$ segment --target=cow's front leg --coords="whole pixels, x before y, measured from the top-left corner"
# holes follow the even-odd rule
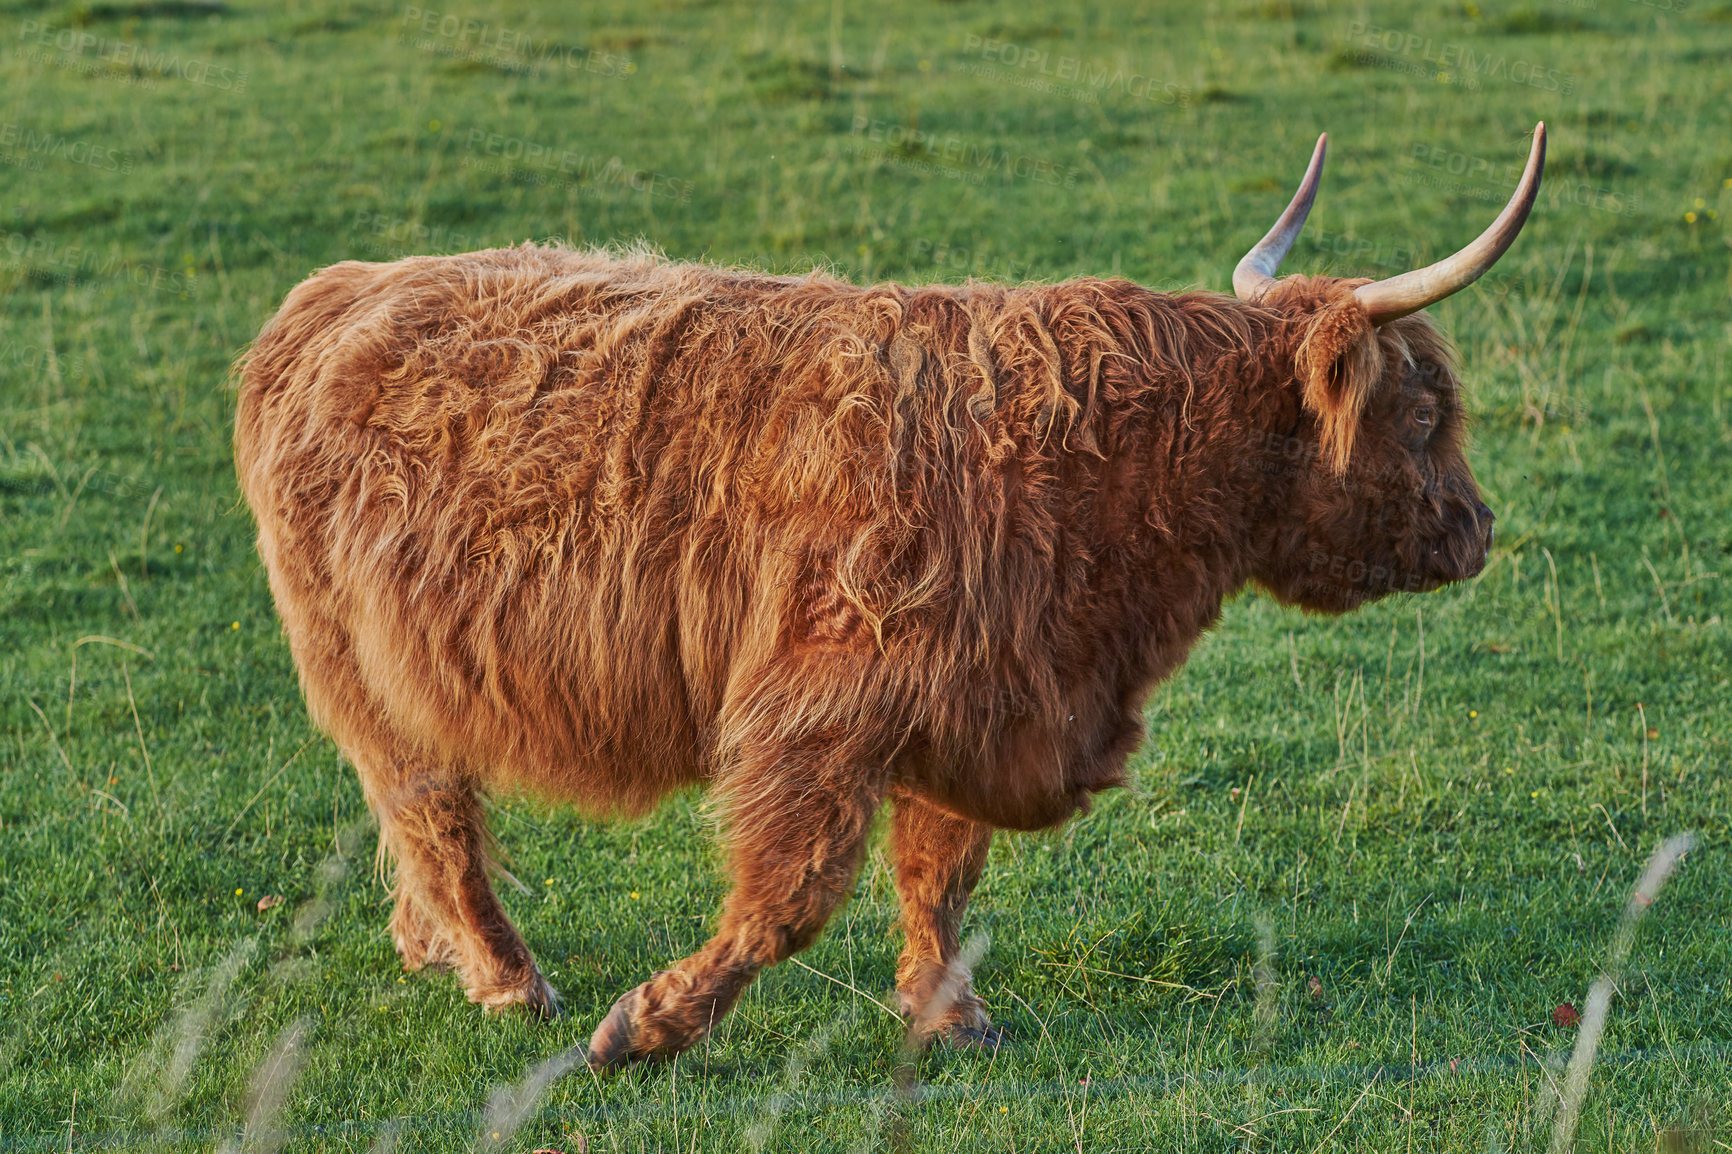
[[[899,790],[894,795],[892,845],[905,939],[897,973],[899,995],[912,1030],[921,1039],[943,1039],[955,1045],[996,1047],[1003,1037],[993,1026],[981,1001],[974,993],[959,942],[959,927],[972,891],[984,867],[993,831],[988,825],[952,816],[913,794]]]
[[[703,1039],[760,971],[809,946],[851,889],[874,813],[882,801],[884,772],[855,743],[833,736],[744,753],[717,786],[727,823],[733,885],[716,933],[700,950],[620,997],[589,1042],[589,1065],[600,1069],[641,1058],[672,1056]]]

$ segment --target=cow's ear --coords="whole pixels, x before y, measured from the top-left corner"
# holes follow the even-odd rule
[[[1304,404],[1318,419],[1323,457],[1338,475],[1345,473],[1362,416],[1384,372],[1384,359],[1374,326],[1352,296],[1324,305],[1310,320],[1296,357],[1296,370]]]

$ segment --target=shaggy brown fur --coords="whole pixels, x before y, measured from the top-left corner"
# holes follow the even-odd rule
[[[878,287],[528,246],[459,256],[331,266],[296,288],[246,358],[236,433],[236,467],[259,524],[259,545],[313,716],[355,764],[397,870],[392,932],[406,967],[453,963],[482,1005],[557,1006],[491,889],[480,789],[509,783],[600,811],[644,812],[669,791],[703,781],[719,804],[730,845],[733,888],[710,943],[620,999],[591,1044],[596,1064],[679,1051],[700,1039],[758,971],[809,945],[850,888],[875,810],[893,798],[892,842],[907,937],[897,979],[920,1028],[965,1040],[991,1038],[987,1016],[955,966],[959,924],[994,830],[1051,827],[1121,780],[1146,698],[1248,580],[1309,608],[1338,612],[1394,589],[1422,590],[1475,573],[1483,562],[1491,525],[1460,452],[1461,413],[1449,349],[1422,316],[1372,329],[1343,280],[1291,278],[1260,304],[1087,278],[1053,286]]]

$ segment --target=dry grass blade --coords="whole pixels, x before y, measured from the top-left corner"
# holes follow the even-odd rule
[[[1334,1136],[1350,1118],[1370,1093],[1377,1080],[1375,1075],[1371,1082],[1367,1083],[1354,1103],[1313,1151],[1312,1154],[1317,1154],[1329,1145]]]
[[[87,644],[103,644],[123,649],[143,656],[149,659],[154,659],[154,653],[150,650],[130,642],[104,635],[88,635],[78,639],[72,648],[76,649]]]
[[[393,1119],[383,1125],[369,1148],[368,1154],[394,1154],[400,1142],[405,1125],[402,1119]]]
[[[225,830],[223,836],[219,841],[225,841],[240,821],[266,791],[300,756],[315,738],[308,738],[296,751],[267,781],[240,810]],[[267,753],[267,767],[269,758]]]
[[[968,986],[970,973],[985,953],[990,943],[990,937],[983,931],[977,931],[963,946],[958,955],[947,968],[946,976],[928,1002],[911,1017],[903,1048],[905,1056],[918,1051],[920,1038],[924,1037],[934,1023],[942,1019],[954,1005],[957,999]]]
[[[768,1147],[788,1110],[795,1100],[795,1095],[809,1068],[821,1060],[830,1052],[836,1031],[844,1026],[844,1021],[832,1021],[815,1031],[809,1038],[790,1049],[785,1063],[780,1086],[764,1099],[762,1113],[745,1128],[744,1136],[747,1146],[754,1151],[761,1151]]]
[[[1575,1047],[1567,1069],[1561,1102],[1550,1145],[1550,1154],[1567,1154],[1573,1147],[1574,1135],[1614,990],[1630,952],[1636,928],[1680,859],[1694,844],[1693,834],[1675,835],[1662,844],[1651,858],[1624,911],[1603,971],[1590,988]]]
[[[278,1117],[298,1075],[305,1056],[305,1041],[310,1029],[309,1019],[301,1018],[290,1024],[280,1035],[256,1071],[248,1097],[248,1117],[239,1143],[226,1142],[218,1147],[219,1154],[238,1154],[243,1150],[255,1154],[275,1154],[289,1138],[289,1134],[277,1124]]]
[[[182,1090],[207,1041],[237,1009],[237,999],[231,997],[230,988],[257,951],[257,938],[247,937],[210,969],[205,991],[160,1028],[150,1047],[131,1063],[114,1098],[118,1109],[143,1091],[143,1080],[159,1073],[161,1080],[150,1091],[146,1105],[147,1116],[160,1122],[181,1098]]]
[[[909,1019],[892,1080],[895,1090],[896,1110],[892,1125],[891,1146],[899,1150],[907,1147],[910,1140],[907,1112],[916,1100],[919,1090],[918,1062],[921,1051],[932,1024],[947,1014],[969,982],[969,975],[990,945],[990,936],[983,931],[976,931],[964,944],[947,969],[946,976],[925,1006],[918,1007]]]
[[[30,699],[27,703],[41,721],[45,731],[53,748],[73,781],[77,781],[77,775],[73,768],[69,758],[53,730],[44,713],[34,700]]]
[[[480,1151],[491,1151],[503,1149],[523,1123],[529,1119],[551,1085],[575,1069],[587,1067],[587,1052],[584,1045],[579,1044],[533,1066],[522,1080],[513,1085],[497,1087],[490,1097],[481,1129],[473,1148]]]
[[[897,1020],[901,1021],[901,1015],[894,1009],[878,999],[847,982],[823,972],[809,965],[795,955],[787,960],[800,968],[841,987],[855,994]]]
[[[148,747],[145,741],[127,666],[123,662],[122,670],[127,692],[128,702],[153,799],[159,818],[159,829],[166,825],[166,814],[163,807]]]

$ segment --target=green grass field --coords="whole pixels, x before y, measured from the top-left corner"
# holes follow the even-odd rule
[[[467,7],[150,1],[7,5],[0,30],[0,1151],[241,1145],[249,1149],[948,1150],[1543,1150],[1575,1031],[1552,1020],[1561,1002],[1582,1006],[1645,859],[1670,834],[1699,838],[1637,933],[1589,1086],[1577,1149],[1707,1151],[1732,1144],[1732,828],[1728,611],[1732,161],[1732,7],[1722,0],[1323,6],[1263,0],[1080,12],[1042,4],[835,4],[781,13],[729,2]],[[874,1001],[893,985],[895,898],[881,849],[820,944],[765,976],[701,1051],[599,1082],[582,1071],[525,1094],[520,1129],[496,1096],[584,1039],[616,995],[703,941],[723,890],[700,797],[683,797],[642,823],[601,823],[524,798],[495,798],[495,825],[524,892],[505,900],[570,1011],[551,1025],[481,1015],[447,975],[399,973],[358,783],[307,719],[231,468],[229,366],[290,287],[320,265],[554,237],[581,244],[644,239],[676,257],[914,282],[1120,274],[1156,288],[1227,287],[1234,262],[1279,213],[1320,129],[1334,142],[1319,206],[1286,269],[1386,276],[1455,249],[1496,215],[1541,118],[1553,142],[1542,200],[1517,247],[1484,282],[1433,310],[1459,344],[1478,419],[1471,459],[1500,523],[1492,564],[1470,585],[1320,620],[1247,594],[1152,703],[1134,784],[1053,835],[1000,837],[968,923],[985,947],[976,985],[1015,1040],[996,1054],[929,1052],[899,1092],[900,1025]]]

